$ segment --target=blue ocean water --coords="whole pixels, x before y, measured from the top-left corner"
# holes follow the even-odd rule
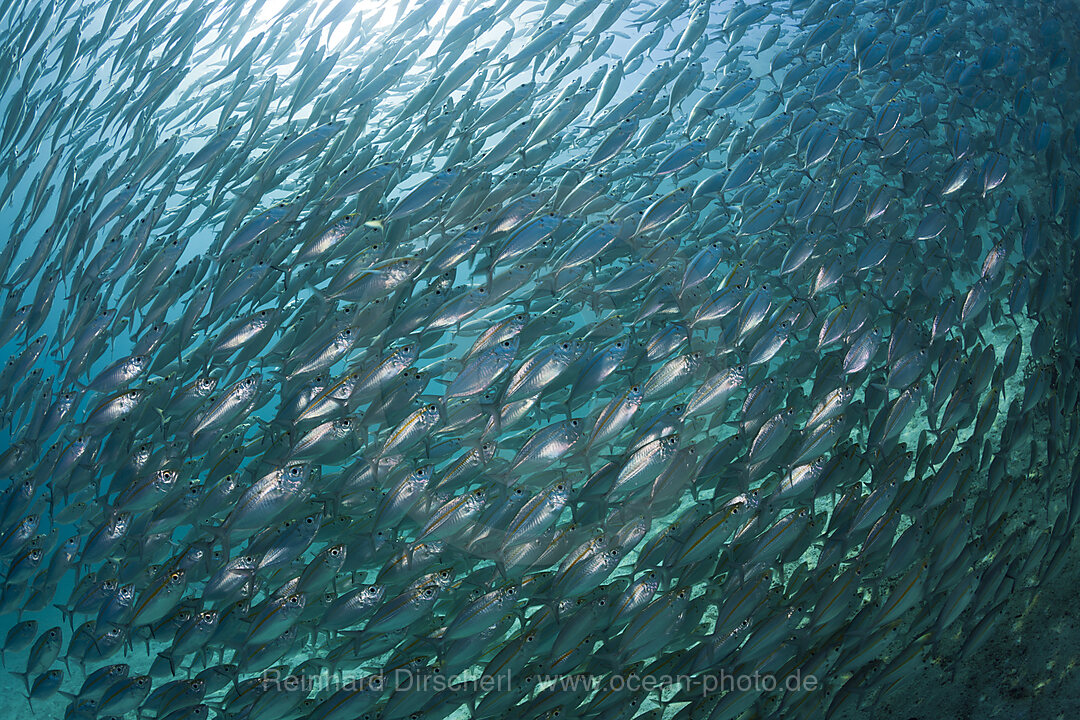
[[[515,656],[509,690],[375,693],[348,711],[394,717],[574,716],[811,717],[966,715],[1064,717],[1077,692],[1066,609],[1075,579],[1075,252],[1080,216],[1071,164],[1077,154],[1075,22],[1058,6],[921,2],[633,3],[307,3],[7,4],[0,17],[8,66],[3,72],[5,326],[3,632],[29,617],[65,636],[53,667],[64,667],[64,692],[33,703],[35,717],[95,717],[78,692],[88,671],[122,661],[158,689],[218,661],[244,669],[177,716],[335,717],[323,703],[338,685],[238,693],[269,667],[279,674],[482,678],[493,658],[535,636],[541,645]],[[69,536],[88,538],[126,511],[134,527],[115,547],[46,584],[47,567]],[[72,624],[60,614],[87,573],[134,590],[134,607],[99,623],[104,598],[85,600]],[[638,687],[605,703],[602,696],[619,675],[748,680],[715,693]],[[192,616],[210,610],[234,622],[172,669],[162,660]],[[243,516],[259,479],[301,465],[311,480],[279,507]],[[97,663],[72,661],[73,630],[89,620],[95,633],[119,627],[127,642]],[[326,626],[335,599],[370,583],[385,593],[371,613],[344,629]],[[227,352],[219,346],[239,317],[269,311],[265,348]],[[386,524],[384,504],[405,474],[426,468],[434,478]],[[213,575],[247,553],[261,566],[224,597],[208,597]],[[255,634],[275,601],[303,594],[305,609],[264,638]],[[395,165],[390,176],[341,198],[336,184],[382,162]],[[105,368],[136,353],[150,366],[131,380],[93,382]],[[349,567],[317,582],[303,574],[340,542]],[[444,543],[438,559],[400,577],[394,569],[424,541]],[[589,363],[617,341],[626,354],[602,382],[587,381]],[[181,567],[185,586],[155,620],[160,584]],[[350,419],[336,443],[311,444],[320,418]],[[535,532],[513,523],[529,500],[553,512]],[[420,603],[425,589],[438,598],[395,628],[395,598]],[[158,469],[177,473],[160,495],[131,497]],[[253,374],[261,379],[254,403],[226,401]],[[541,361],[553,363],[516,397],[508,387]],[[24,680],[12,676],[7,713],[23,713]],[[54,428],[46,418],[66,392],[78,401]],[[204,403],[183,394],[200,377],[216,383]],[[709,381],[731,381],[731,398],[706,402]],[[102,419],[95,411],[129,398],[137,410]],[[409,361],[378,376],[379,363],[405,347]],[[366,395],[335,389],[363,378],[376,384]],[[559,683],[580,674],[596,683],[588,693]],[[25,648],[5,654],[9,670],[28,666]],[[222,149],[191,171],[192,158],[218,140]],[[439,420],[429,429],[408,420],[427,407]],[[453,263],[438,254],[478,233]],[[815,677],[814,688],[783,688],[794,674]],[[41,523],[18,542],[19,525],[32,515]],[[310,518],[321,527],[312,539],[296,529]],[[174,524],[170,509],[190,498],[192,506]],[[561,482],[567,499],[540,503]],[[19,566],[38,547],[40,570]],[[289,639],[262,661],[257,650]]]

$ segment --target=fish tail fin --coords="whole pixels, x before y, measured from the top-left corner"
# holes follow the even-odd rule
[[[602,647],[593,654],[590,659],[590,666],[595,667],[597,671],[606,670],[617,672],[625,667],[625,661],[620,655],[616,649],[608,647],[607,642]]]
[[[167,650],[162,652],[157,653],[158,657],[166,660],[169,664],[170,669],[170,673],[174,675],[176,674],[174,659],[172,655],[171,650]]]
[[[227,560],[230,556],[230,550],[229,531],[227,523],[213,524],[209,522],[201,524],[202,529],[214,536],[214,540],[220,543],[222,547],[223,558]]]
[[[68,621],[73,630],[73,610],[66,606],[57,603],[53,606],[60,611],[63,619]]]
[[[29,673],[25,672],[9,671],[9,674],[23,679],[26,687],[28,694],[30,690],[29,677]]]
[[[485,403],[481,402],[479,405],[480,410],[488,415],[494,433],[498,436],[502,431],[500,408],[499,404],[495,403]]]
[[[504,553],[502,549],[499,549],[494,555],[492,559],[494,563],[495,569],[499,577],[506,581],[511,580],[506,566]]]

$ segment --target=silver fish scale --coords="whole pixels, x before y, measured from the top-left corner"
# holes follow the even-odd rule
[[[43,717],[99,716],[337,718],[765,717],[772,718],[969,716],[1067,715],[1074,634],[1065,618],[1080,505],[1080,294],[1080,205],[1076,2],[800,0],[785,3],[559,0],[475,4],[436,0],[0,2],[0,286],[0,626],[10,685]],[[680,680],[658,694],[625,686],[629,676]],[[449,676],[483,680],[454,693],[416,685]],[[722,692],[701,692],[724,671],[740,682]]]

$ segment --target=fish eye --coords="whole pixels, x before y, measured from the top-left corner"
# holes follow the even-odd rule
[[[431,412],[435,412],[438,408],[435,404],[431,404],[427,406],[427,410]]]

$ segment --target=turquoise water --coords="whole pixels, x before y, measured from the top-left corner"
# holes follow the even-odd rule
[[[125,3],[5,4],[1,13],[4,183],[3,448],[3,632],[30,618],[39,628],[4,660],[30,682],[63,668],[62,693],[40,686],[33,717],[507,717],[1066,717],[1077,695],[1070,589],[1075,587],[1077,336],[1074,275],[1080,212],[1072,163],[1077,158],[1075,24],[1066,6],[919,2],[648,3],[614,3]],[[81,690],[87,674],[115,662],[148,682]],[[26,680],[9,676],[5,713],[25,713]],[[340,599],[371,585],[374,600],[345,619]],[[64,638],[55,655],[28,647],[55,625]],[[131,525],[115,545],[92,541],[119,516]],[[194,641],[199,614],[208,612],[219,629]],[[119,587],[132,592],[129,608],[106,606]],[[64,540],[78,535],[70,569],[61,564]],[[453,689],[420,684],[437,676],[466,683]]]

